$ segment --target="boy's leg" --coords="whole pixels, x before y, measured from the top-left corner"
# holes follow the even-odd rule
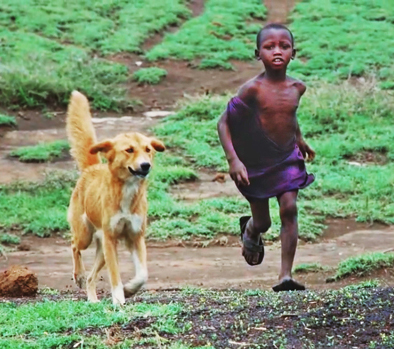
[[[243,236],[243,240],[249,240],[256,244],[259,244],[260,234],[266,232],[270,228],[271,224],[269,209],[269,199],[250,202],[252,216],[249,220],[246,226],[244,235]],[[254,265],[258,263],[259,257],[259,253],[250,251],[244,248],[243,251],[243,255],[246,261],[250,264]]]
[[[298,191],[290,191],[292,192],[287,192],[278,196],[278,200],[280,208],[280,216],[282,225],[280,237],[281,239],[281,271],[279,277],[279,284],[273,287],[274,291],[295,290],[302,290],[306,288],[292,279],[292,268],[298,241],[298,232],[297,209],[296,203],[297,199]]]

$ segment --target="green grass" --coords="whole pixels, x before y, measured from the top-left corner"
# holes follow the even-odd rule
[[[357,277],[369,275],[373,272],[379,270],[383,268],[390,268],[394,267],[394,253],[388,253],[374,252],[348,258],[340,262],[333,280],[337,281],[344,278],[351,276],[357,276]]]
[[[17,124],[16,118],[12,116],[1,115],[0,113],[0,127],[3,126],[16,126]]]
[[[68,141],[61,140],[58,141],[43,143],[33,146],[21,147],[11,152],[11,157],[16,157],[22,162],[46,162],[53,161],[66,155],[70,148]]]
[[[1,104],[8,107],[23,106],[33,107],[56,104],[65,105],[72,90],[78,89],[91,99],[94,108],[105,110],[112,109],[116,110],[131,107],[137,102],[128,98],[125,84],[129,79],[127,67],[104,58],[102,56],[118,52],[141,52],[141,46],[145,39],[169,25],[176,24],[191,14],[183,0],[164,0],[159,2],[155,0],[113,1],[96,1],[93,8],[89,2],[73,0],[69,1],[5,0],[0,3],[0,40],[2,44],[0,52],[0,80]]]
[[[204,12],[200,16],[193,18],[182,25],[179,31],[166,35],[162,43],[151,49],[146,55],[147,59],[154,60],[173,58],[192,61],[191,60],[202,58],[200,68],[214,68],[219,67],[227,69],[232,69],[232,65],[227,62],[232,59],[251,60],[254,56],[255,35],[259,29],[259,25],[254,25],[248,24],[248,20],[255,18],[264,19],[266,14],[266,9],[259,0],[248,0],[240,2],[236,2],[229,0],[208,0],[205,4]]]
[[[315,273],[326,270],[328,268],[318,263],[303,263],[296,265],[293,269],[293,273],[299,274],[302,273]]]
[[[20,238],[17,236],[13,234],[4,233],[0,233],[0,244],[19,244],[20,242]]]
[[[160,82],[163,78],[167,76],[167,71],[164,69],[156,67],[151,67],[147,68],[142,68],[138,70],[133,73],[133,79],[139,83],[142,84],[151,84],[151,85],[160,83]]]
[[[394,8],[390,0],[378,0],[374,1],[364,0],[347,1],[329,0],[310,0],[298,3],[291,16],[292,22],[290,27],[295,35],[298,58],[303,58],[294,61],[290,66],[290,73],[295,73],[300,77],[306,79],[325,79],[330,80],[345,79],[351,76],[359,77],[374,72],[382,80],[386,81],[384,85],[388,88],[393,88],[394,66],[392,60],[394,49],[391,44],[391,38],[394,34]]]
[[[125,0],[111,1],[100,0],[95,2],[95,6],[91,6],[91,2],[73,0],[69,1],[59,0],[47,0],[43,1],[33,0],[3,0],[0,5],[0,27],[8,28],[13,31],[29,32],[61,42],[69,43],[105,54],[121,52],[141,52],[141,46],[147,38],[171,25],[179,24],[182,20],[190,16],[190,12],[186,6],[186,0],[137,0],[129,1]]]

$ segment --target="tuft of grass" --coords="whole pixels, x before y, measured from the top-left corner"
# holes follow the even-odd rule
[[[352,291],[363,289],[372,288],[376,288],[380,286],[380,281],[375,279],[376,280],[368,280],[355,284],[349,285],[344,287],[344,289]]]
[[[209,0],[205,2],[204,12],[199,16],[191,19],[183,24],[179,30],[175,33],[167,34],[162,42],[147,52],[146,56],[150,61],[169,58],[176,58],[190,61],[197,58],[203,58],[200,67],[205,68],[212,67],[214,61],[216,66],[221,61],[220,67],[228,69],[231,65],[223,64],[231,59],[249,60],[253,58],[253,50],[255,43],[255,36],[259,28],[258,26],[247,24],[247,21],[253,18],[264,19],[266,15],[266,9],[259,0],[247,0],[240,2],[236,2],[229,0]]]
[[[293,273],[299,274],[302,273],[316,273],[322,271],[327,270],[327,267],[324,266],[319,263],[303,263],[296,265],[293,269]]]
[[[15,126],[17,125],[17,121],[16,121],[15,117],[11,116],[8,116],[0,114],[0,127],[3,126]]]
[[[16,157],[22,162],[46,162],[53,161],[66,155],[70,148],[68,141],[64,140],[61,140],[52,142],[43,143],[33,146],[21,147],[11,152],[10,156]]]
[[[352,257],[340,262],[338,266],[337,271],[334,277],[335,281],[351,276],[363,276],[371,274],[374,271],[384,268],[389,268],[394,266],[394,253],[385,253],[375,252]]]
[[[163,78],[167,76],[167,71],[164,69],[156,67],[150,67],[148,68],[142,68],[138,70],[133,73],[133,79],[139,83],[142,84],[158,84]]]

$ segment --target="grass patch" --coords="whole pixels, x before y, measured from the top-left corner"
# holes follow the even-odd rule
[[[131,2],[124,0],[114,2],[101,0],[96,2],[94,7],[85,2],[73,0],[66,3],[60,0],[44,3],[34,0],[3,0],[0,5],[0,40],[2,44],[0,52],[0,90],[2,97],[1,104],[8,107],[23,106],[32,107],[57,104],[66,105],[72,90],[77,89],[88,96],[94,108],[104,110],[112,109],[117,110],[132,107],[137,103],[127,97],[127,91],[124,85],[129,79],[127,66],[102,59],[102,55],[120,52],[141,52],[141,44],[151,35],[169,25],[176,24],[191,14],[183,0],[136,0]]]
[[[260,26],[247,24],[247,21],[253,18],[265,19],[266,9],[259,0],[248,0],[240,2],[234,2],[230,0],[208,0],[205,4],[204,12],[199,16],[191,19],[183,24],[178,32],[166,35],[162,43],[151,49],[146,55],[147,59],[152,60],[156,60],[170,58],[175,58],[190,61],[197,58],[203,58],[199,68],[208,68],[219,67],[227,69],[233,68],[228,62],[231,59],[249,60],[253,58],[255,41],[255,36]]]
[[[20,238],[17,236],[13,234],[4,233],[0,233],[0,243],[9,244],[19,244],[20,242]]]
[[[316,273],[322,271],[327,270],[327,267],[325,267],[319,263],[301,263],[303,264],[296,265],[293,269],[293,273],[299,274],[304,273]]]
[[[151,85],[160,83],[160,82],[163,78],[167,76],[167,71],[164,69],[156,67],[151,67],[147,68],[142,68],[138,70],[133,73],[133,79],[139,83],[140,84],[149,84]]]
[[[390,268],[394,266],[394,253],[384,253],[376,252],[374,253],[370,253],[348,258],[349,259],[344,260],[339,263],[337,271],[333,279],[335,281],[351,276],[363,276],[371,274],[373,272],[383,268]]]
[[[1,115],[0,113],[0,127],[3,126],[17,126],[17,122],[15,117],[11,116]]]
[[[394,75],[392,59],[394,49],[390,44],[390,39],[394,34],[394,8],[390,1],[384,0],[370,1],[366,0],[344,1],[328,0],[324,1],[318,0],[312,0],[305,2],[301,2],[297,4],[291,16],[292,23],[291,28],[295,35],[298,59],[290,65],[290,71],[305,79],[314,78],[332,80],[345,79],[351,76],[358,77],[373,72],[385,83],[385,88],[393,88],[392,82]],[[386,34],[382,37],[381,32]]]
[[[60,158],[64,157],[68,152],[70,148],[68,141],[64,140],[60,140],[58,141],[43,143],[33,146],[21,147],[11,152],[11,157],[16,157],[22,162],[46,162],[53,161]]]
[[[344,289],[353,291],[367,288],[375,288],[380,287],[381,284],[379,280],[375,279],[376,280],[368,280],[355,284],[349,285],[344,287]]]
[[[141,52],[141,45],[148,37],[170,25],[179,24],[182,20],[191,16],[184,0],[134,0],[130,2],[126,0],[113,1],[97,0],[93,8],[89,3],[75,0],[65,2],[61,0],[46,1],[45,3],[35,0],[3,0],[0,5],[0,26],[13,31],[20,31],[33,33],[62,42],[72,43],[90,50],[98,51],[103,54],[108,54],[120,52]]]

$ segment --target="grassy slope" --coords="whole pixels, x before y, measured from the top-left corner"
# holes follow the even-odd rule
[[[249,0],[240,2],[236,2],[229,0],[208,0],[205,5],[204,12],[199,16],[190,20],[183,24],[179,31],[175,33],[166,35],[162,43],[156,46],[148,52],[146,56],[150,60],[154,60],[168,58],[175,58],[187,60],[192,60],[196,58],[202,58],[200,68],[210,68],[219,67],[227,69],[232,69],[232,65],[226,62],[231,59],[236,59],[247,60],[253,58],[254,37],[259,27],[256,25],[250,25],[246,22],[254,18],[265,19],[266,9],[259,0]]]
[[[87,348],[160,348],[174,349],[205,348],[230,348],[236,343],[245,343],[254,348],[284,349],[290,347],[310,349],[315,348],[374,348],[391,349],[394,344],[394,334],[390,326],[393,297],[393,289],[378,289],[374,281],[336,291],[315,292],[311,291],[282,294],[258,290],[240,291],[216,291],[187,288],[176,292],[142,293],[138,295],[122,309],[112,306],[108,300],[97,304],[91,304],[78,300],[62,299],[58,296],[43,296],[39,302],[16,304],[9,302],[0,304],[0,347],[6,349],[38,349],[82,347]]]
[[[176,24],[183,18],[189,16],[189,12],[183,0],[165,0],[158,2],[154,0],[112,1],[103,0],[96,2],[94,8],[88,1],[67,1],[5,0],[0,3],[0,39],[2,46],[0,52],[0,89],[2,96],[1,104],[7,106],[22,105],[31,106],[42,105],[46,103],[65,103],[73,89],[80,89],[92,99],[95,108],[104,109],[115,109],[119,107],[126,107],[131,103],[122,84],[128,79],[126,66],[100,58],[100,55],[125,51],[133,52],[141,51],[140,46],[147,37],[171,24]]]
[[[55,160],[62,157],[66,155],[70,148],[68,141],[64,140],[59,140],[57,141],[41,143],[33,146],[20,147],[10,153],[10,156],[18,158],[20,162],[46,162]]]

